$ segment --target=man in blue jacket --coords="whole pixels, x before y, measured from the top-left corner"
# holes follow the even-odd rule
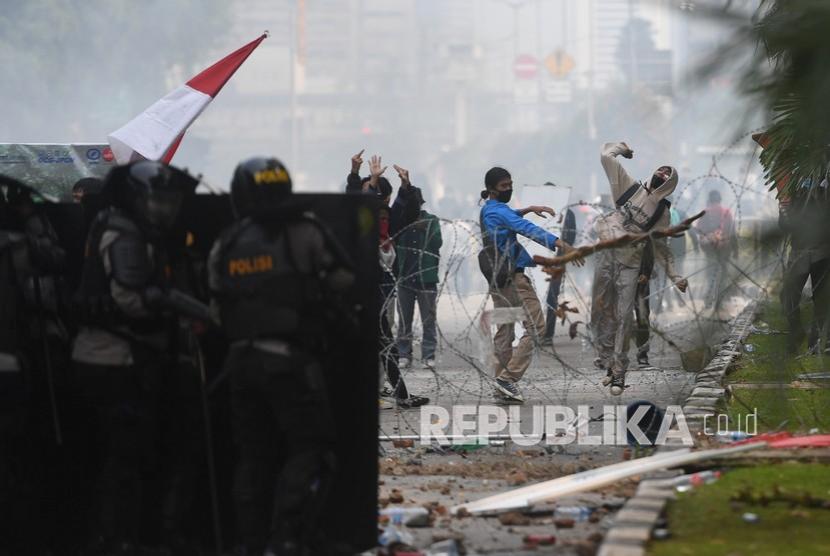
[[[486,200],[480,214],[483,231],[492,239],[500,255],[505,256],[509,264],[511,276],[503,287],[491,283],[490,291],[495,308],[522,308],[525,333],[514,350],[512,346],[515,335],[515,324],[511,322],[499,325],[494,341],[496,359],[495,372],[497,396],[511,402],[524,402],[523,397],[516,385],[529,367],[532,358],[534,341],[540,341],[545,327],[545,320],[541,305],[529,277],[525,274],[524,269],[535,265],[530,255],[517,241],[518,233],[552,250],[559,248],[566,252],[572,249],[570,245],[524,218],[525,213],[533,212],[542,217],[547,213],[553,216],[554,212],[550,207],[536,206],[513,210],[507,204],[511,199],[513,188],[511,175],[503,168],[493,167],[485,175],[485,189],[481,193],[481,197]]]

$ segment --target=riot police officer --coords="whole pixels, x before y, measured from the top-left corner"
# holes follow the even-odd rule
[[[322,547],[311,548],[316,536],[314,523],[324,501],[334,468],[332,416],[326,392],[320,357],[325,350],[327,298],[349,288],[354,279],[350,266],[325,226],[291,200],[291,179],[286,169],[277,159],[256,157],[238,164],[231,183],[231,200],[237,221],[215,243],[209,259],[209,282],[224,332],[230,344],[224,369],[231,381],[233,431],[240,450],[233,490],[239,530],[247,553],[299,554],[324,553]],[[276,457],[281,455],[283,463],[279,468]]]
[[[170,287],[165,238],[176,222],[180,208],[187,197],[193,193],[198,182],[185,172],[158,162],[141,161],[115,168],[108,175],[104,190],[110,205],[97,214],[91,225],[87,239],[82,277],[76,301],[83,320],[72,349],[79,400],[96,413],[98,428],[97,437],[91,444],[103,451],[96,486],[92,530],[97,539],[86,553],[118,554],[131,552],[140,539],[143,485],[147,470],[154,464],[154,431],[161,374],[172,364],[172,344],[177,324],[176,314],[207,319],[207,308]]]
[[[62,422],[57,403],[65,376],[54,372],[64,368],[59,363],[65,350],[67,335],[60,316],[60,286],[66,255],[48,218],[35,201],[36,192],[18,181],[0,176],[0,221],[0,348],[0,484],[11,489],[0,494],[14,510],[10,516],[0,515],[3,530],[0,534],[0,551],[21,540],[28,549],[35,550],[57,542],[54,535],[67,532],[54,513],[65,500],[58,485],[63,469]],[[21,514],[28,514],[29,520],[20,521]],[[41,519],[32,520],[33,514]]]

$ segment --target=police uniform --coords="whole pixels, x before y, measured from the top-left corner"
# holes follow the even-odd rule
[[[18,182],[4,177],[0,180],[7,189],[7,195],[0,194],[0,283],[0,431],[0,496],[11,513],[0,512],[0,548],[8,548],[18,541],[23,542],[25,549],[38,550],[51,543],[56,532],[64,526],[56,512],[59,505],[66,502],[59,484],[65,467],[59,444],[63,443],[61,417],[57,404],[62,392],[57,392],[65,383],[63,374],[56,376],[54,371],[64,369],[58,362],[66,344],[67,336],[59,315],[59,294],[60,274],[64,269],[66,256],[46,215],[36,208],[31,197],[33,190]]]
[[[176,328],[175,308],[169,302],[168,268],[163,235],[174,224],[182,199],[195,189],[196,181],[185,173],[157,162],[142,161],[112,170],[105,185],[114,205],[103,210],[94,219],[88,235],[82,276],[76,302],[83,324],[74,341],[72,352],[79,403],[94,412],[97,426],[91,445],[100,447],[103,453],[96,488],[92,534],[99,538],[97,549],[116,553],[139,541],[142,509],[142,486],[147,470],[154,465],[155,427],[160,376],[171,363],[171,344]]]
[[[268,545],[276,554],[291,553],[311,543],[315,518],[323,503],[335,464],[331,447],[335,432],[319,356],[324,349],[328,323],[325,317],[327,293],[347,289],[354,276],[324,226],[311,215],[285,208],[284,201],[290,194],[290,179],[284,167],[276,159],[254,158],[239,164],[230,189],[237,220],[216,242],[208,259],[209,283],[223,329],[230,345],[224,368],[231,381],[233,431],[240,450],[233,490],[238,524],[242,540],[249,553],[261,553]],[[279,468],[277,457],[283,457]]]

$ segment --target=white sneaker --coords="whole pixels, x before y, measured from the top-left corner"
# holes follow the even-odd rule
[[[404,369],[412,367],[411,366],[411,359],[407,358],[400,358],[398,367]]]
[[[424,369],[429,369],[431,370],[435,368],[435,361],[433,358],[429,358],[423,361],[423,365]]]

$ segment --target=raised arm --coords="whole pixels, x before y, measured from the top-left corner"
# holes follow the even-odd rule
[[[633,157],[633,151],[625,142],[616,142],[614,143],[605,143],[602,148],[601,155],[601,163],[606,174],[609,182],[612,197],[612,201],[617,202],[615,201],[636,182],[626,171],[616,157],[621,155],[629,159]]]
[[[498,221],[487,227],[494,228],[502,227],[513,231],[518,234],[522,235],[551,250],[555,250],[559,245],[559,238],[519,215],[517,211],[508,210],[498,214],[491,213],[484,220],[489,220],[495,217]]]
[[[351,167],[350,172],[347,178],[346,193],[360,193],[364,190],[362,181],[359,174],[361,166],[363,162],[362,156],[364,149],[351,157]]]

